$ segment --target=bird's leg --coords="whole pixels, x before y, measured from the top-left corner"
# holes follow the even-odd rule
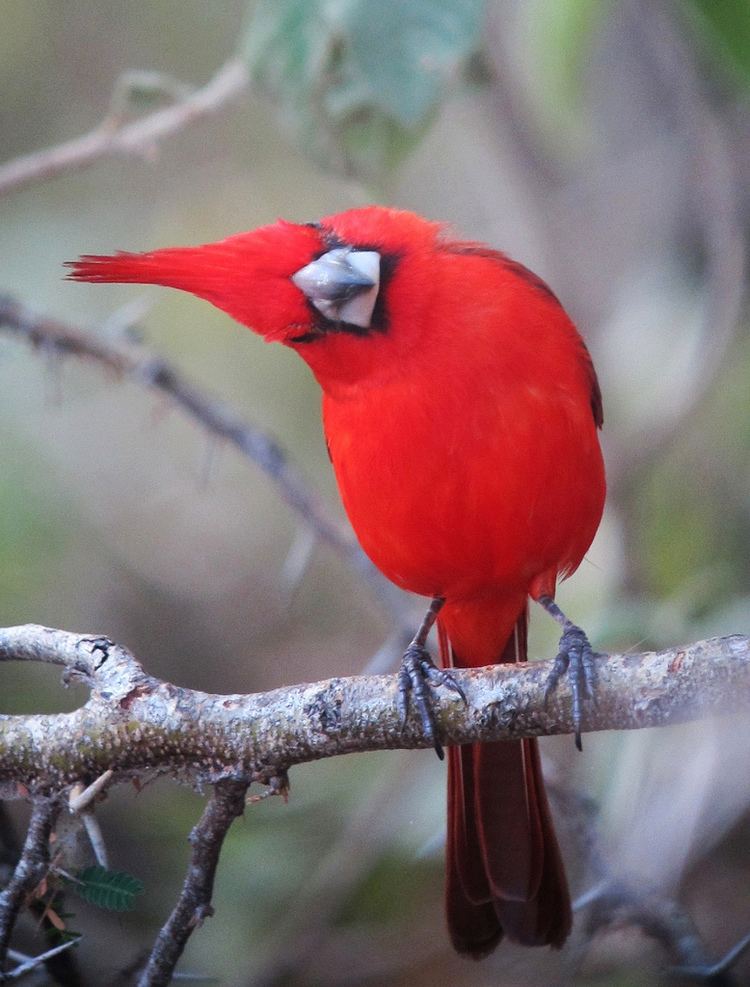
[[[402,726],[406,723],[412,693],[421,719],[425,735],[432,741],[438,757],[442,760],[445,755],[437,735],[437,729],[430,687],[444,686],[457,694],[466,702],[466,695],[451,673],[436,666],[426,647],[426,640],[440,610],[445,602],[443,598],[435,597],[432,602],[417,632],[405,652],[402,660],[399,681],[398,704]]]
[[[572,623],[550,596],[540,596],[536,601],[563,627],[563,633],[559,643],[559,648],[546,684],[545,695],[545,703],[554,690],[562,676],[567,673],[572,695],[572,712],[575,731],[575,743],[578,750],[582,750],[581,729],[585,701],[595,704],[596,669],[593,650],[586,634],[580,627]]]

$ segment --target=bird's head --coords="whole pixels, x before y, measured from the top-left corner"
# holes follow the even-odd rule
[[[402,356],[415,341],[409,327],[419,325],[434,281],[430,261],[441,227],[409,212],[371,206],[343,212],[314,223],[298,224],[282,221],[217,242],[191,247],[166,248],[144,253],[121,252],[111,256],[87,255],[72,263],[69,278],[76,281],[146,283],[179,288],[207,300],[269,341],[279,341],[296,349],[310,365],[323,385],[355,381],[372,372],[381,361],[384,347],[393,348],[395,357]]]

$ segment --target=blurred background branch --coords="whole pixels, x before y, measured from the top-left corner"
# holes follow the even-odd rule
[[[25,155],[0,165],[0,197],[35,183],[49,180],[64,173],[89,167],[98,161],[121,155],[154,159],[159,142],[207,115],[219,111],[231,100],[237,98],[248,85],[247,68],[241,60],[234,58],[226,62],[203,87],[192,90],[160,73],[126,73],[116,84],[109,111],[100,124],[87,134],[44,150]],[[171,104],[133,120],[128,119],[136,98],[159,96],[171,97]]]
[[[347,564],[384,607],[394,623],[403,625],[404,635],[411,632],[404,596],[376,570],[347,528],[333,516],[324,501],[316,495],[302,473],[290,460],[279,441],[267,432],[243,420],[231,407],[207,396],[187,381],[163,358],[145,352],[142,346],[126,348],[114,345],[53,318],[41,316],[9,297],[0,295],[0,327],[20,336],[50,357],[72,356],[95,362],[121,376],[126,376],[142,385],[159,391],[218,440],[226,441],[257,466],[275,483],[280,496],[299,516],[314,537],[328,544]]]

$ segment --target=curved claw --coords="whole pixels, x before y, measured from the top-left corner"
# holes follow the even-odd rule
[[[398,705],[402,729],[408,716],[412,692],[416,707],[421,719],[425,735],[432,741],[437,756],[442,760],[445,756],[438,737],[438,732],[433,705],[433,699],[430,689],[443,686],[460,696],[464,703],[468,702],[464,691],[451,673],[436,666],[425,647],[413,642],[404,654],[399,675]]]
[[[567,621],[559,645],[559,649],[548,678],[545,690],[545,704],[563,676],[567,673],[572,697],[572,711],[575,734],[575,744],[578,750],[582,751],[581,728],[585,703],[596,704],[596,668],[593,651],[587,636],[581,628]]]

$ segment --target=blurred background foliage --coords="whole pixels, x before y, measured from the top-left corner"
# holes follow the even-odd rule
[[[162,291],[64,284],[61,263],[80,254],[211,240],[282,217],[302,221],[374,200],[414,209],[509,252],[549,280],[587,338],[602,380],[610,496],[600,534],[576,577],[561,589],[561,600],[601,649],[639,650],[720,633],[750,632],[750,352],[741,295],[750,185],[750,8],[745,0],[257,0],[162,0],[151,2],[0,0],[0,127],[3,160],[65,140],[97,125],[123,72],[147,68],[199,86],[236,50],[247,62],[252,84],[242,98],[161,144],[151,160],[112,158],[0,200],[0,291],[120,343],[135,321],[139,345],[166,356],[201,386],[278,436],[334,510],[339,510],[318,423],[318,389],[294,354],[261,343],[197,300]],[[214,448],[197,425],[135,385],[0,336],[0,620],[104,632],[133,648],[153,673],[189,686],[231,692],[361,671],[389,633],[388,618],[332,552],[318,545],[302,578],[289,587],[281,576],[299,525],[267,479],[228,449]],[[273,799],[252,807],[230,836],[219,872],[215,917],[193,938],[181,966],[236,984],[639,984],[659,982],[669,958],[639,927],[623,922],[581,941],[560,956],[505,947],[480,965],[452,955],[442,928],[443,767],[428,752],[350,757],[294,770],[290,804]],[[716,958],[750,927],[750,731],[746,718],[667,730],[587,737],[582,758],[566,739],[542,745],[555,785],[594,797],[600,853],[612,875],[679,897]],[[147,886],[135,913],[114,917],[76,901],[74,927],[88,934],[76,951],[84,983],[109,983],[146,948],[173,900],[186,859],[186,833],[200,811],[200,796],[162,781],[140,791],[115,790],[100,812],[114,867],[135,873]],[[0,679],[1,712],[73,709],[82,692],[63,693],[52,669],[4,667]],[[589,826],[562,804],[557,809],[576,896],[595,883]],[[533,652],[551,655],[556,629],[535,614]],[[146,84],[125,112],[148,112],[161,98]],[[750,977],[746,959],[736,969],[737,984]],[[20,831],[24,808],[11,805]]]

